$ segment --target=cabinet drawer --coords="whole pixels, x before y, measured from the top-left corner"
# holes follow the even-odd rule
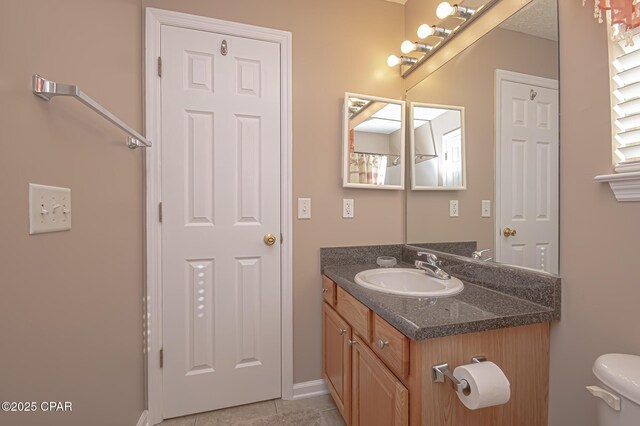
[[[323,275],[322,278],[322,289],[323,297],[324,301],[328,303],[330,306],[335,307],[336,303],[336,284],[331,280]]]
[[[372,347],[375,352],[381,359],[395,374],[404,379],[409,378],[409,338],[404,335],[376,314],[374,314],[373,325]]]
[[[364,305],[341,288],[337,286],[336,308],[337,312],[352,326],[353,330],[359,334],[368,341],[370,340],[371,336],[370,332],[371,328],[371,316],[372,312]]]

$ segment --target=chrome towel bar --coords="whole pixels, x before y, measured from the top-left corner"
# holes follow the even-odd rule
[[[127,146],[132,149],[140,147],[151,147],[153,144],[109,111],[87,95],[76,85],[64,84],[45,79],[37,74],[34,74],[32,78],[32,88],[35,95],[47,101],[56,96],[70,96],[76,98],[85,105],[117,126],[128,134],[127,142]]]

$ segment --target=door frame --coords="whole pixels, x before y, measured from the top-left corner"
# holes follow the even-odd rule
[[[145,127],[147,138],[153,142],[153,147],[145,151],[146,215],[146,294],[143,300],[144,310],[144,345],[146,369],[146,393],[150,424],[162,422],[162,370],[160,366],[160,351],[162,347],[162,265],[161,224],[159,218],[159,204],[161,200],[161,79],[157,71],[160,43],[161,26],[166,25],[188,29],[219,33],[276,43],[280,45],[281,61],[281,227],[282,234],[281,255],[281,359],[282,367],[281,390],[283,399],[293,399],[293,315],[292,282],[292,52],[292,34],[288,32],[155,8],[145,8]]]
[[[500,185],[501,179],[500,156],[502,144],[501,143],[501,114],[502,84],[504,81],[522,84],[533,85],[544,88],[557,90],[559,96],[559,81],[552,79],[504,70],[495,69],[495,149],[494,156],[495,160],[494,171],[494,180],[495,196],[494,215],[495,219],[494,226],[494,258],[496,262],[500,262],[500,250],[498,246],[502,229],[500,225],[502,221],[500,206],[501,200],[501,190]],[[560,150],[560,132],[558,135],[558,150]],[[559,221],[559,198],[558,200],[558,223]]]

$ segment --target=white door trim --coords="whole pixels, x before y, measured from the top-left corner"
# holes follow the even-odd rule
[[[157,70],[157,59],[160,55],[160,31],[162,25],[212,32],[278,43],[281,49],[281,226],[283,237],[281,252],[282,301],[281,305],[282,329],[282,399],[293,399],[293,317],[292,294],[292,67],[292,34],[287,32],[154,8],[146,8],[145,15],[145,118],[147,138],[153,142],[153,147],[146,150],[145,163],[146,195],[146,291],[145,342],[147,373],[147,401],[150,425],[162,422],[162,373],[159,356],[162,340],[161,227],[157,209],[161,199],[161,85]]]
[[[533,85],[545,88],[559,90],[559,82],[556,80],[504,70],[496,69],[495,74],[495,130],[494,175],[495,199],[494,210],[495,214],[494,231],[494,254],[495,261],[500,262],[500,251],[498,247],[502,220],[499,206],[501,205],[501,190],[500,186],[501,178],[500,162],[501,142],[501,114],[502,82],[507,81],[517,83]]]

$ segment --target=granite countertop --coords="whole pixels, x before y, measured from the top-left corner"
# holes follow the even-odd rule
[[[455,296],[439,298],[428,298],[406,297],[382,293],[355,284],[355,275],[361,271],[379,268],[374,264],[352,264],[350,265],[329,265],[323,267],[323,273],[341,287],[411,339],[418,340],[532,324],[552,321],[559,318],[559,310],[550,307],[471,283],[459,275],[465,286],[463,291]],[[414,268],[412,264],[400,263],[396,267]]]

